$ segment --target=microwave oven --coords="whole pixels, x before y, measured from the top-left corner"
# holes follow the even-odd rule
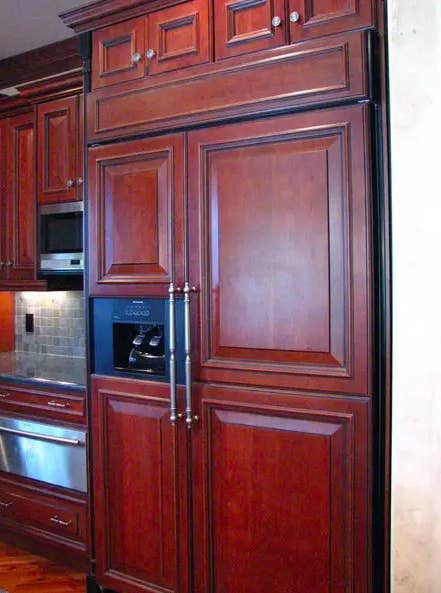
[[[83,240],[83,201],[51,204],[39,206],[39,269],[42,274],[49,273],[81,273],[84,269]]]

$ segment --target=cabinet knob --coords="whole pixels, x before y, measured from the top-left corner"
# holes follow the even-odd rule
[[[10,397],[10,393],[8,392],[0,392],[0,398],[2,399],[6,399]]]
[[[142,57],[141,53],[137,52],[135,52],[132,56],[132,63],[135,64],[139,63],[141,61]]]
[[[83,185],[84,180],[83,179],[82,177],[78,177],[77,181],[77,185],[79,186]]]
[[[4,267],[5,267],[5,262],[1,261],[0,262],[0,269]]]
[[[271,22],[273,27],[278,27],[282,24],[282,20],[281,17],[277,16],[274,16]]]
[[[295,11],[293,11],[292,13],[291,11],[289,18],[291,23],[296,23],[300,20],[300,16],[299,12]]]
[[[146,52],[146,56],[149,60],[153,59],[156,55],[156,54],[155,50],[150,48]]]
[[[6,263],[5,261],[5,266],[7,267],[11,267],[13,266],[13,262],[11,261],[7,261]]]
[[[73,179],[68,179],[66,183],[67,188],[72,188],[74,186],[75,182]]]

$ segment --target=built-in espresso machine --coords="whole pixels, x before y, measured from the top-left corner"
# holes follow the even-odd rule
[[[168,382],[170,378],[169,357],[169,336],[170,332],[169,305],[168,299],[157,298],[141,299],[125,299],[97,298],[92,303],[93,360],[94,372],[98,374],[128,376]],[[177,300],[175,308],[176,342],[176,373],[177,383],[185,383],[184,368],[185,353],[183,348],[184,340],[184,308],[182,300]]]

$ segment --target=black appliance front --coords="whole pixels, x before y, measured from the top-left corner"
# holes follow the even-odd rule
[[[93,372],[106,375],[127,376],[168,382],[170,378],[169,353],[169,338],[170,328],[168,299],[153,299],[97,298],[92,301],[93,363]],[[182,385],[185,381],[184,370],[185,351],[184,346],[184,308],[182,300],[177,300],[175,308],[176,337],[177,383]]]

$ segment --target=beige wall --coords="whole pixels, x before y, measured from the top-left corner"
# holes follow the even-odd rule
[[[392,162],[392,180],[394,324],[393,386],[392,537],[392,573],[393,593],[441,593],[441,281],[441,124],[441,0],[389,0],[389,20]]]

